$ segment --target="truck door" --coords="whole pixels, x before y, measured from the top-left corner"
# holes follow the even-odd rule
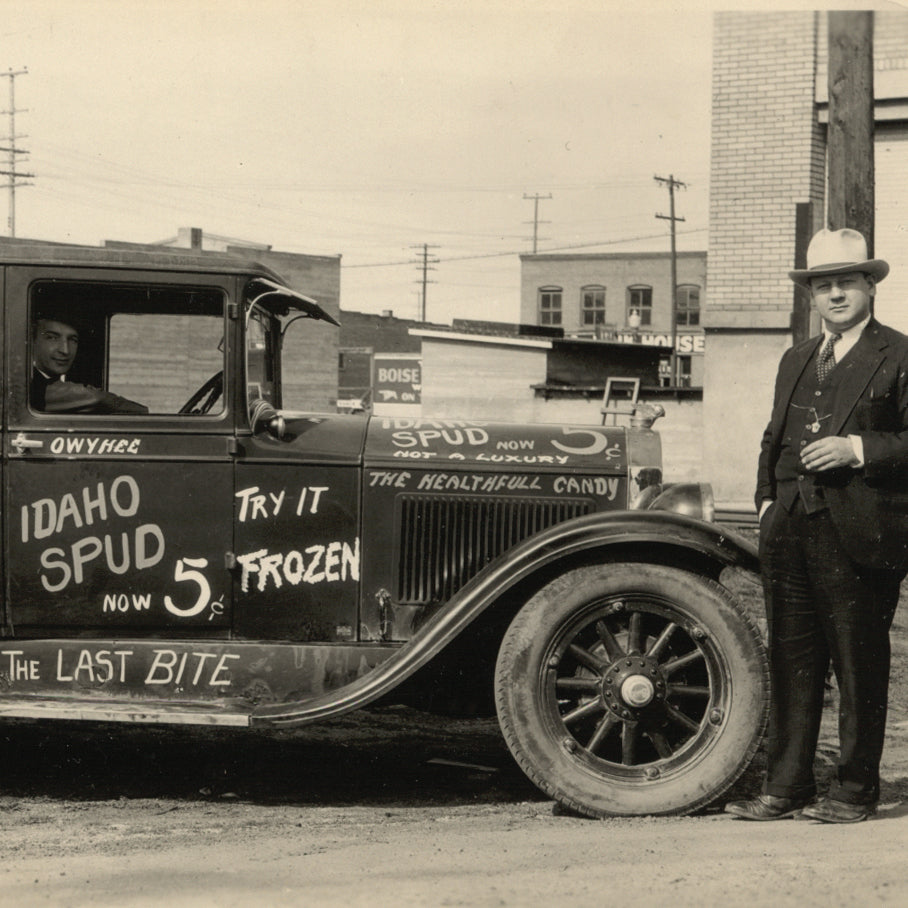
[[[254,304],[245,316],[246,371],[245,392],[249,404],[253,431],[239,440],[236,465],[236,532],[237,586],[235,590],[234,629],[240,638],[277,639],[311,643],[350,643],[360,638],[358,621],[360,546],[359,532],[361,459],[366,420],[343,415],[286,411],[280,432],[266,430],[255,413],[275,414],[282,404],[282,389],[295,376],[312,378],[311,365],[291,352],[282,362],[281,349],[286,330],[276,314]],[[314,334],[331,329],[317,322],[328,320],[323,314],[321,320],[309,315],[297,326]]]
[[[5,326],[8,390],[3,441],[4,477],[3,527],[5,535],[8,620],[16,636],[46,636],[63,632],[90,636],[167,633],[226,635],[231,624],[231,576],[226,558],[232,547],[234,439],[229,351],[236,323],[229,318],[235,278],[196,274],[21,266],[7,270]]]

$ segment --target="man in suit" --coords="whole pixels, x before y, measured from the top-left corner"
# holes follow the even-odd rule
[[[879,798],[879,769],[885,730],[890,660],[889,631],[908,563],[908,337],[875,321],[871,312],[876,286],[890,271],[886,261],[868,259],[865,238],[856,231],[845,229],[816,233],[807,250],[807,268],[788,273],[795,282],[808,287],[823,324],[823,333],[786,351],[779,366],[771,418],[761,441],[756,499],[760,520],[760,553],[769,628],[771,696],[766,775],[760,797],[726,804],[726,811],[749,820],[772,820],[801,815],[823,822],[858,822],[872,815]],[[828,793],[817,801],[813,765],[823,707],[824,681],[831,660],[839,691],[839,761]]]
[[[30,401],[33,408],[40,411],[54,413],[96,413],[143,414],[148,412],[147,407],[107,391],[92,386],[64,380],[78,353],[79,331],[63,314],[47,313],[35,320],[33,328],[33,369],[30,390]]]

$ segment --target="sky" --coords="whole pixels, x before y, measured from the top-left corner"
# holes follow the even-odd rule
[[[15,236],[98,245],[108,239],[156,243],[186,226],[299,254],[341,255],[341,309],[420,317],[423,247],[430,260],[424,317],[437,322],[466,318],[518,321],[521,253],[533,252],[534,200],[538,194],[537,252],[669,251],[669,190],[654,177],[673,177],[685,185],[675,193],[678,250],[707,250],[712,11],[703,3],[615,3],[605,0],[256,0],[0,0],[0,72],[28,70],[14,80],[19,171],[35,175],[16,190]],[[0,212],[8,213],[8,190],[0,191]],[[0,135],[9,136],[7,115],[0,120]]]

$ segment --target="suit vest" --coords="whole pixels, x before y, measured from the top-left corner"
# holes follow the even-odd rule
[[[775,469],[778,499],[789,512],[799,497],[808,513],[813,513],[826,507],[822,475],[806,471],[800,459],[800,451],[813,441],[827,436],[842,373],[837,364],[822,384],[818,381],[816,367],[819,345],[805,367],[793,391],[786,414],[780,453]]]

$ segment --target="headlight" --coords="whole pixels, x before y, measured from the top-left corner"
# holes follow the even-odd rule
[[[665,486],[662,492],[649,504],[648,509],[654,509],[671,511],[710,522],[714,522],[715,514],[715,505],[713,492],[710,483],[678,483]]]

